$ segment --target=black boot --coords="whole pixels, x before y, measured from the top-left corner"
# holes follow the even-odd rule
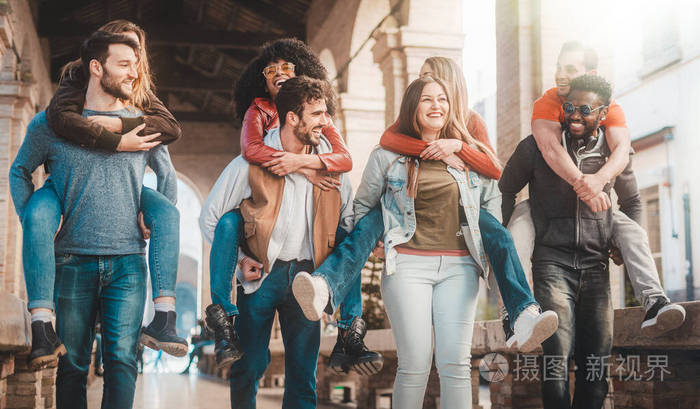
[[[338,339],[330,358],[329,366],[336,371],[340,370],[347,373],[351,369],[360,374],[367,376],[376,374],[383,368],[383,357],[378,352],[370,351],[365,345],[363,340],[367,331],[365,321],[360,317],[355,317],[347,330],[339,329]]]
[[[506,314],[501,318],[503,329],[505,334],[506,346],[509,348],[514,348],[518,346],[514,344],[516,339],[514,336],[514,332],[511,327],[511,323],[508,314]]]
[[[340,374],[347,374],[350,369],[350,357],[345,354],[345,347],[344,336],[346,331],[338,328],[338,332],[337,341],[334,347],[330,356],[329,363],[329,367],[337,373]]]
[[[185,356],[188,351],[188,344],[186,340],[178,336],[175,329],[176,323],[176,311],[156,311],[152,322],[143,330],[140,340],[141,344],[155,350],[162,350],[167,353],[174,356],[179,357]]]
[[[56,334],[51,322],[39,321],[35,321],[31,323],[32,335],[32,344],[31,351],[28,358],[30,369],[35,370],[57,364],[58,358],[67,353],[66,348]]]
[[[229,365],[238,360],[244,355],[239,345],[238,336],[233,327],[232,321],[220,304],[211,304],[206,309],[206,317],[205,322],[208,328],[214,333],[215,343],[215,356],[218,367],[223,367]]]

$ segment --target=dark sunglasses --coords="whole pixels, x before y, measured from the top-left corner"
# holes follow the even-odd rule
[[[565,102],[562,106],[564,113],[568,115],[573,114],[577,109],[581,115],[585,117],[598,110],[607,107],[607,105],[602,105],[592,109],[590,105],[582,105],[578,107],[569,102]]]

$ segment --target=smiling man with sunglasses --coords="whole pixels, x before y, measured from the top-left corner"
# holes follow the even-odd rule
[[[534,296],[543,309],[555,311],[559,317],[559,327],[552,337],[542,343],[547,374],[542,384],[544,408],[600,408],[608,391],[606,376],[588,371],[592,364],[601,369],[609,357],[612,344],[612,310],[608,262],[611,246],[618,245],[610,202],[610,182],[604,186],[602,192],[608,204],[608,210],[596,212],[582,203],[574,190],[547,163],[531,134],[520,143],[506,165],[499,183],[503,196],[502,207],[504,223],[508,222],[513,212],[516,194],[529,183],[530,204],[535,230],[535,244],[532,257]],[[611,153],[601,126],[609,112],[612,88],[602,77],[586,75],[574,79],[561,109],[564,114],[560,144],[579,171],[586,175],[597,173],[609,160]],[[655,269],[638,278],[639,294],[657,292],[657,303],[664,304],[656,310],[660,324],[654,328],[661,330],[682,323],[685,315],[682,307],[668,303],[659,285]],[[625,170],[612,181],[621,211],[631,220],[639,220],[642,204],[629,160]],[[572,354],[576,364],[576,388],[572,405],[569,394],[568,359]],[[646,233],[639,227],[633,240],[648,248]]]
[[[622,172],[628,162],[628,152],[630,148],[630,135],[622,108],[611,99],[607,116],[600,122],[605,131],[606,142],[612,151],[609,160],[598,172],[588,175],[581,173],[562,148],[559,140],[564,120],[562,105],[571,89],[571,83],[574,79],[583,75],[597,75],[598,59],[596,51],[576,41],[570,41],[563,44],[557,60],[555,75],[556,87],[549,89],[534,103],[531,123],[533,135],[547,163],[555,172],[572,186],[580,198],[594,211],[606,210],[611,204],[605,202],[601,192],[604,185]]]
[[[612,211],[594,212],[587,206],[582,204],[571,186],[551,169],[537,145],[532,134],[520,143],[506,165],[499,183],[503,195],[502,208],[505,223],[512,215],[516,194],[529,183],[530,205],[535,228],[535,244],[532,258],[534,295],[544,310],[554,310],[560,318],[559,329],[542,344],[547,373],[542,384],[544,409],[581,408],[601,408],[608,389],[606,376],[588,376],[589,361],[596,361],[599,366],[610,355],[612,344],[612,310],[608,263],[609,244],[612,230]],[[561,135],[560,142],[577,169],[584,174],[592,174],[600,170],[611,153],[599,124],[607,116],[611,93],[611,86],[601,77],[587,75],[572,80],[571,89],[562,108],[564,112],[564,131]],[[629,166],[615,181],[615,188],[623,211],[633,217],[640,212],[641,204],[634,177]],[[569,391],[568,359],[572,354],[576,364],[576,387],[572,406]],[[602,189],[609,203],[610,183]]]
[[[608,183],[598,184],[595,195],[591,196],[587,186],[591,181],[609,181],[629,164],[629,135],[623,110],[611,98],[603,105],[586,104],[580,105],[572,99],[571,91],[573,82],[585,75],[595,75],[598,60],[595,51],[576,42],[568,42],[563,45],[558,59],[555,77],[557,86],[549,90],[534,103],[532,119],[533,137],[542,156],[553,172],[568,183],[581,201],[579,205],[590,208],[594,213],[608,210],[611,206],[610,198],[602,190]],[[631,217],[618,210],[613,210],[613,216],[611,257],[618,264],[624,263],[636,298],[647,311],[641,326],[642,334],[649,337],[657,337],[679,327],[685,321],[685,311],[682,306],[670,303],[660,283],[659,274],[648,243],[647,232],[641,227],[639,218]],[[574,117],[575,111],[583,118],[582,123],[596,119],[610,153],[605,162],[596,172],[582,172],[561,144],[561,132],[572,124],[566,121]],[[531,221],[518,219],[514,224],[531,225]],[[574,129],[578,126],[575,120]]]

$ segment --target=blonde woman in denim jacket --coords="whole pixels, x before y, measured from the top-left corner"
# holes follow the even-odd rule
[[[394,384],[393,406],[400,409],[422,408],[434,347],[437,367],[441,382],[441,406],[453,409],[471,408],[470,351],[480,276],[487,278],[488,266],[478,225],[479,213],[481,207],[500,219],[500,192],[495,181],[465,170],[464,163],[453,154],[447,160],[448,165],[441,161],[419,160],[378,148],[371,154],[354,202],[355,220],[359,219],[380,203],[385,227],[383,239],[386,253],[385,270],[382,279],[382,295],[391,324],[397,347],[398,369]],[[402,100],[398,128],[403,133],[427,141],[443,138],[458,138],[469,142],[471,137],[455,118],[450,109],[450,97],[444,83],[431,77],[416,79],[407,89]]]

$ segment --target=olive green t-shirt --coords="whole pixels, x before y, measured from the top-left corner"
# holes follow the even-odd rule
[[[460,197],[458,183],[448,171],[445,163],[441,161],[424,160],[420,163],[417,187],[417,192],[415,200],[416,231],[412,238],[401,247],[423,250],[466,250],[467,246],[460,232],[460,223],[465,222],[466,218],[459,203]]]

